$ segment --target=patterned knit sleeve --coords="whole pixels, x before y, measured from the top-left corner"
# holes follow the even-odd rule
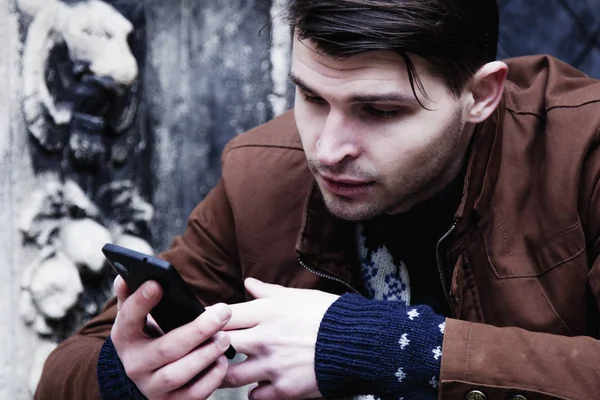
[[[137,387],[129,378],[126,374],[125,370],[118,356],[110,337],[108,337],[105,341],[99,355],[97,366],[97,377],[102,400],[146,400],[146,397],[141,393]]]
[[[429,306],[406,307],[403,303],[395,301],[370,300],[356,294],[345,294],[332,304],[325,314],[320,326],[316,343],[315,368],[318,385],[321,392],[326,398],[336,398],[360,395],[373,395],[385,399],[437,399],[437,391],[441,360],[445,317],[435,314]]]

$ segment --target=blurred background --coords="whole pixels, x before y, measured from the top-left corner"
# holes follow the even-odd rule
[[[293,89],[287,81],[290,55],[289,31],[280,15],[287,1],[281,0],[0,0],[0,42],[4,48],[0,60],[0,218],[0,379],[0,399],[31,399],[44,360],[51,350],[97,312],[111,293],[112,275],[98,249],[106,242],[114,242],[146,252],[158,252],[168,247],[174,236],[183,232],[188,214],[220,178],[220,151],[231,138],[282,113],[293,105]],[[500,0],[501,30],[499,58],[547,52],[593,76],[600,79],[600,0]],[[234,399],[243,395],[232,391],[217,394],[215,398]]]

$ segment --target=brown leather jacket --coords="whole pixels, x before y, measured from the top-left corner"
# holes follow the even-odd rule
[[[440,399],[462,399],[474,389],[493,399],[509,399],[519,394],[529,399],[600,399],[600,351],[599,330],[600,282],[600,153],[600,83],[550,57],[526,57],[507,61],[510,73],[504,98],[494,116],[477,128],[467,174],[462,203],[456,213],[456,221],[441,245],[440,264],[454,267],[452,280],[446,284],[454,318],[447,319],[440,382]],[[232,140],[223,153],[222,180],[192,213],[187,229],[162,256],[174,264],[204,303],[245,301],[242,280],[248,276],[293,287],[314,288],[339,293],[362,288],[350,223],[335,219],[326,211],[308,168],[291,112]],[[59,346],[47,361],[36,399],[98,399],[95,367],[99,349],[109,333],[116,313],[114,300],[109,302],[104,312]]]

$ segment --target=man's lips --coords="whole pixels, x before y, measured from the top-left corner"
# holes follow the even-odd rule
[[[347,177],[332,177],[321,175],[323,181],[327,190],[337,195],[345,197],[353,197],[364,193],[370,190],[374,182],[355,179]]]
[[[370,181],[349,177],[338,177],[329,175],[321,174],[320,174],[322,178],[331,182],[342,185],[356,186],[360,186],[367,185],[372,183],[372,181]]]

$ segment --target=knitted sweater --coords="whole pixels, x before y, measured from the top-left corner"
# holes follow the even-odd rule
[[[406,307],[398,302],[369,300],[357,295],[347,294],[338,299],[327,312],[321,324],[318,335],[315,357],[315,369],[320,391],[325,397],[332,398],[346,397],[362,394],[371,394],[383,399],[436,399],[441,356],[441,348],[444,329],[444,318],[437,315],[427,306]]]
[[[110,337],[108,337],[101,348],[97,365],[97,377],[102,400],[145,400],[146,398],[138,389],[136,385],[132,382],[126,374],[125,370],[118,356]]]
[[[377,398],[388,399],[436,399],[445,318],[434,313],[430,307],[424,305],[410,306],[411,292],[408,270],[403,262],[395,264],[389,251],[384,246],[373,251],[366,248],[363,230],[359,229],[358,241],[364,281],[369,298],[351,294],[345,294],[330,306],[321,323],[316,344],[315,369],[320,391],[326,397],[336,398],[367,394],[372,396],[360,398],[369,399]]]

